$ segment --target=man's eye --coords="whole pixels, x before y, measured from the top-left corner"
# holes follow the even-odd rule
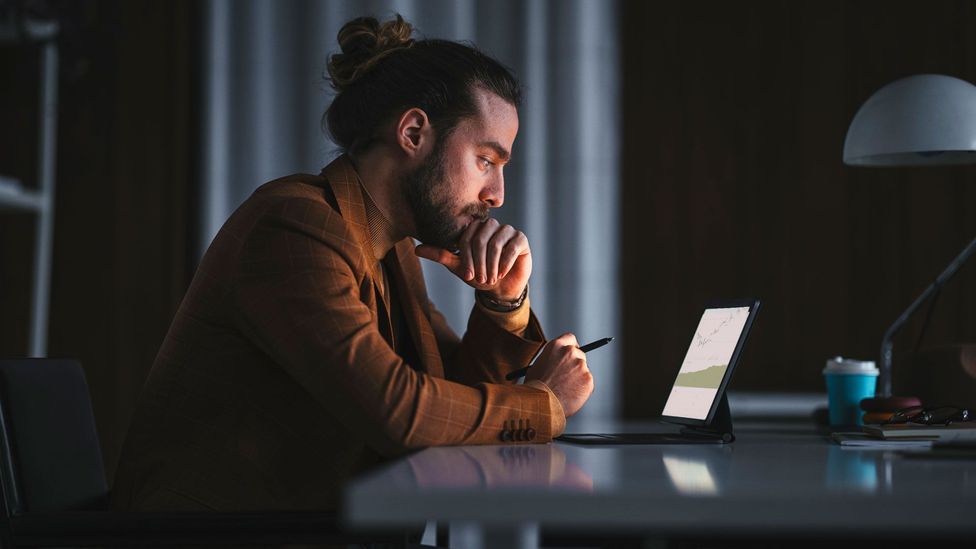
[[[482,157],[479,158],[479,163],[481,167],[483,170],[487,170],[493,163],[486,158]]]

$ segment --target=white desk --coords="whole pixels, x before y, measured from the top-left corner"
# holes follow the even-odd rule
[[[416,453],[350,484],[344,509],[350,525],[370,528],[416,526],[428,520],[450,521],[452,547],[537,547],[539,526],[559,532],[609,531],[658,537],[797,537],[811,534],[823,538],[867,535],[873,538],[959,538],[976,536],[976,522],[971,517],[976,504],[976,460],[916,459],[885,451],[841,449],[813,431],[812,427],[736,425],[737,441],[730,445],[584,446],[565,444],[432,448]],[[638,426],[617,426],[619,431]]]

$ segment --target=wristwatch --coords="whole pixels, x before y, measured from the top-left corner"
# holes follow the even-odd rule
[[[521,307],[527,296],[528,288],[527,284],[519,298],[514,301],[504,301],[498,300],[492,297],[486,292],[480,290],[476,290],[476,295],[479,301],[482,305],[490,310],[497,312],[511,312]]]

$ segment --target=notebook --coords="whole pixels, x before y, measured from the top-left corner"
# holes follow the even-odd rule
[[[870,436],[886,440],[925,439],[944,442],[963,441],[976,441],[976,422],[972,421],[952,423],[947,425],[929,425],[908,423],[887,425],[866,425],[862,427],[863,432]]]
[[[740,356],[760,305],[759,299],[718,300],[707,303],[700,316],[687,351],[673,383],[659,423],[663,428],[659,431],[636,433],[574,433],[561,435],[557,440],[581,444],[685,444],[692,443],[719,444],[732,442],[734,438],[725,392]],[[680,431],[675,431],[675,426],[684,426]]]

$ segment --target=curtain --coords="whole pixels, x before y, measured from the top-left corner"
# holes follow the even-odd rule
[[[337,50],[336,33],[347,20],[365,14],[385,19],[399,12],[424,37],[469,41],[513,69],[524,85],[525,97],[520,113],[520,130],[506,174],[506,204],[493,215],[527,233],[532,248],[534,270],[530,284],[532,304],[549,337],[573,331],[582,343],[619,333],[619,297],[618,293],[619,75],[616,2],[576,0],[528,1],[418,0],[414,1],[208,0],[204,24],[202,193],[200,254],[232,211],[261,183],[296,172],[316,173],[339,153],[320,128],[320,119],[331,98],[331,90],[322,77],[329,54]],[[619,341],[587,357],[598,388],[573,423],[618,416],[619,407]],[[460,334],[473,304],[473,291],[440,266],[423,261],[431,298]]]

